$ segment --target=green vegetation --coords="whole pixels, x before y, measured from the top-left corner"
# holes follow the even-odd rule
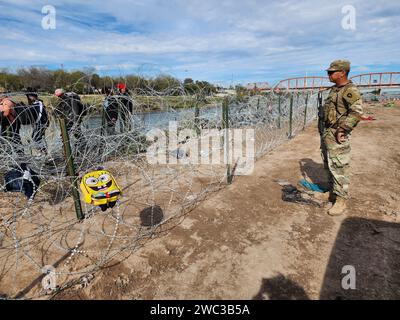
[[[73,91],[79,94],[84,104],[100,108],[105,97],[104,93],[106,88],[115,89],[118,83],[124,83],[135,102],[138,111],[151,111],[199,107],[203,107],[222,103],[223,98],[214,96],[220,88],[205,81],[196,81],[187,77],[183,82],[169,75],[160,75],[154,78],[147,78],[136,75],[130,75],[123,77],[98,76],[93,69],[85,69],[81,71],[50,70],[45,68],[35,67],[30,67],[11,72],[6,69],[0,69],[0,92],[23,92],[27,90],[37,90],[40,97],[49,108],[56,105],[58,99],[53,95],[55,88],[63,88],[67,91]],[[237,89],[239,98],[244,99],[247,92],[245,88]],[[26,101],[26,97],[22,94],[21,96],[14,96],[14,101]]]
[[[136,110],[140,112],[159,111],[165,111],[169,109],[174,109],[191,108],[197,106],[201,108],[208,106],[222,103],[223,98],[219,97],[206,97],[200,101],[196,96],[155,96],[133,95],[132,97],[135,103]],[[101,108],[105,95],[101,94],[93,94],[89,95],[81,95],[81,99],[83,103],[89,106],[93,106],[97,109]],[[51,109],[51,108],[57,104],[58,98],[53,95],[47,94],[40,94],[40,99],[42,99],[45,105]],[[27,103],[25,95],[18,95],[13,97],[14,102],[23,102]]]
[[[50,70],[46,68],[34,67],[18,69],[15,73],[5,69],[0,69],[0,90],[8,92],[17,92],[30,88],[38,91],[42,93],[48,93],[52,94],[56,88],[63,88],[68,91],[73,91],[79,94],[97,94],[104,93],[106,88],[115,89],[117,83],[124,83],[130,91],[136,95],[152,96],[161,95],[170,96],[197,95],[198,100],[217,92],[218,88],[206,81],[195,81],[189,78],[184,80],[183,82],[169,75],[160,75],[154,78],[147,78],[136,75],[129,75],[122,77],[99,76],[94,69],[88,68],[81,71]]]

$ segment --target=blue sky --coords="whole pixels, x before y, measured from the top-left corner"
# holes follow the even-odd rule
[[[225,85],[242,83],[267,81],[274,84],[279,79],[306,75],[322,75],[332,59],[344,58],[352,60],[352,74],[381,71],[400,71],[400,1],[330,1],[320,0],[298,1],[292,0],[272,1],[250,0],[243,1],[179,0],[160,1],[154,0],[113,1],[109,2],[94,0],[84,2],[56,0],[35,1],[29,0],[0,1],[0,67],[16,68],[34,65],[58,68],[63,64],[65,69],[76,69],[94,66],[99,74],[122,75],[135,73],[150,76],[165,73],[182,79],[189,77]],[[53,5],[56,10],[56,30],[44,30],[40,24],[44,15],[41,11],[44,5]],[[344,5],[352,5],[356,11],[356,30],[343,30],[341,22],[345,15],[341,11]]]

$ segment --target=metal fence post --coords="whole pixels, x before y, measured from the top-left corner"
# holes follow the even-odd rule
[[[197,136],[200,136],[200,120],[199,122],[200,109],[197,102],[196,101],[195,110],[195,117],[194,119],[195,129]]]
[[[304,131],[307,121],[307,116],[308,100],[309,96],[308,95],[308,91],[306,94],[305,102],[305,106],[304,119],[303,129]]]
[[[102,136],[106,135],[107,131],[106,126],[107,125],[106,120],[106,112],[104,107],[102,107],[101,114],[101,134]]]
[[[229,102],[227,97],[226,97],[223,102],[222,107],[222,124],[224,131],[224,156],[227,167],[227,183],[230,184],[232,183],[232,178],[230,162],[230,157],[229,142],[230,144],[229,135]]]
[[[67,172],[70,177],[72,186],[72,197],[73,195],[75,209],[78,220],[84,219],[84,213],[83,215],[78,188],[77,177],[75,171],[74,161],[71,149],[69,135],[65,123],[65,119],[61,118],[60,117],[59,121],[64,149],[65,156],[67,164]]]
[[[293,103],[294,97],[292,92],[290,100],[290,106],[289,129],[289,133],[288,137],[290,140],[293,136]]]
[[[278,94],[278,129],[282,128],[281,127],[281,96],[282,95]]]

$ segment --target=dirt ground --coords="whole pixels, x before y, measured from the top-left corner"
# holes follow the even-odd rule
[[[313,203],[299,203],[284,201],[282,187],[276,180],[285,180],[302,190],[296,183],[305,176],[314,183],[326,182],[319,151],[319,138],[315,123],[289,141],[278,147],[257,161],[253,175],[235,177],[233,184],[211,195],[183,217],[171,221],[162,227],[161,231],[137,250],[97,273],[86,287],[73,287],[56,295],[54,299],[375,299],[400,299],[400,179],[400,106],[386,108],[379,104],[365,105],[366,114],[376,117],[375,121],[362,121],[351,136],[352,153],[350,197],[347,215],[332,217],[326,214],[326,208]],[[342,289],[342,280],[348,273],[342,272],[344,266],[353,266],[356,273],[356,289]]]

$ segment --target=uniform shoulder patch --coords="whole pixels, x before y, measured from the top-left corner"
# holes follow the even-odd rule
[[[361,99],[361,95],[357,87],[353,86],[351,86],[344,90],[343,97],[349,104],[352,104],[358,100]]]

